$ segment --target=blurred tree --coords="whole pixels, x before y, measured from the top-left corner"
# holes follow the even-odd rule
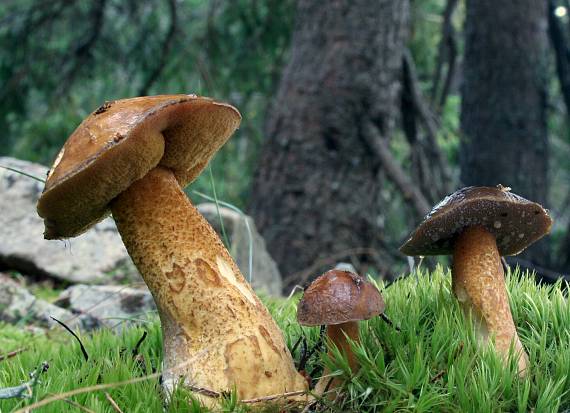
[[[424,214],[430,205],[411,183],[391,154],[388,145],[398,113],[403,56],[408,24],[408,4],[406,0],[359,1],[339,0],[328,2],[326,7],[312,0],[300,0],[297,6],[296,21],[289,60],[284,70],[276,97],[268,114],[265,129],[267,141],[262,151],[251,196],[251,210],[265,238],[270,252],[279,264],[284,277],[286,290],[302,280],[299,272],[310,267],[316,272],[320,271],[319,260],[332,257],[340,260],[353,254],[383,270],[390,261],[379,223],[383,215],[381,193],[383,186],[378,174],[383,170],[402,187],[417,210]]]
[[[548,67],[547,18],[546,1],[526,0],[498,3],[492,0],[467,0],[461,117],[462,136],[460,153],[461,179],[465,185],[492,185],[501,184],[512,187],[514,192],[539,203],[547,204],[548,176],[547,104],[546,95]],[[549,262],[548,242],[546,238],[525,252],[523,257],[537,265],[547,266]]]
[[[0,3],[0,127],[4,131],[0,138],[0,155],[8,155],[49,164],[67,137],[85,116],[104,101],[143,94],[174,93],[198,93],[230,101],[240,108],[244,118],[239,133],[224,148],[214,161],[213,172],[220,197],[241,206],[249,188],[249,183],[260,140],[259,126],[269,99],[273,92],[289,42],[294,9],[293,0],[237,0],[229,2],[217,0],[97,0],[5,0]],[[205,174],[197,183],[197,189],[211,193],[209,175]]]
[[[548,0],[548,20],[549,36],[553,47],[556,64],[556,69],[558,81],[565,106],[565,115],[568,120],[570,111],[570,53],[569,40],[570,26],[568,16],[569,3],[555,0]],[[570,196],[570,188],[567,188],[567,192],[559,212],[562,218],[566,218],[567,222],[566,234],[564,236],[556,253],[553,264],[561,271],[566,274],[570,275]],[[570,162],[567,162],[568,156],[562,152],[562,158],[565,162],[566,170],[565,180],[570,183]],[[570,142],[568,131],[565,132],[568,142]],[[563,168],[557,168],[558,171],[565,172]]]

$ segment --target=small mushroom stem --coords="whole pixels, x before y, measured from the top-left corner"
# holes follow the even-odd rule
[[[358,343],[360,339],[359,336],[359,324],[355,321],[327,326],[327,337],[338,349],[342,354],[346,355],[348,363],[352,372],[358,371],[359,364],[353,352],[349,339],[353,342]],[[332,391],[342,385],[343,380],[338,377],[331,378],[327,376],[332,372],[325,367],[322,378],[318,382],[315,387],[315,394],[320,395],[326,392],[331,391],[329,398],[334,399],[336,396],[336,392]],[[329,351],[328,355],[332,360],[334,357],[333,352]]]
[[[240,398],[253,398],[306,389],[306,381],[296,370],[280,330],[242,275],[217,235],[207,222],[192,205],[169,169],[157,167],[116,198],[111,206],[118,229],[130,255],[154,297],[161,320],[164,347],[163,380],[168,391],[183,377],[186,384],[219,392],[236,389]],[[215,403],[211,399],[204,401],[209,404]]]
[[[453,290],[467,315],[471,314],[477,325],[477,333],[480,340],[484,342],[493,337],[496,350],[507,361],[511,345],[514,346],[514,353],[518,358],[519,374],[523,375],[528,366],[528,358],[517,333],[510,309],[501,260],[494,235],[484,228],[479,226],[473,226],[465,229],[456,239],[454,245],[452,274]]]

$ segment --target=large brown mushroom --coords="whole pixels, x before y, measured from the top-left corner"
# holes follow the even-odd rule
[[[550,231],[552,221],[548,213],[541,205],[527,200],[511,192],[509,188],[499,185],[495,187],[466,187],[455,192],[436,205],[400,249],[405,254],[413,256],[440,255],[453,254],[452,277],[453,291],[466,313],[472,315],[476,323],[479,340],[484,342],[493,337],[496,350],[506,360],[512,345],[518,360],[519,373],[523,374],[528,367],[528,358],[516,331],[509,305],[501,260],[501,256],[515,255]]]
[[[327,272],[316,279],[304,292],[303,297],[298,305],[297,318],[299,323],[304,326],[320,326],[325,325],[328,339],[337,347],[340,352],[346,355],[348,363],[352,371],[357,372],[359,365],[351,346],[351,342],[359,343],[359,321],[368,319],[383,313],[385,305],[380,292],[366,279],[354,273],[335,269]],[[331,373],[326,368],[323,375],[315,387],[315,393],[321,395],[327,390],[334,390],[342,385],[342,379],[326,377]],[[329,357],[334,358],[333,353],[329,352]],[[332,391],[331,398],[336,396]]]
[[[236,390],[240,398],[252,398],[306,389],[306,381],[296,370],[280,330],[243,276],[214,231],[189,201],[182,188],[195,179],[213,156],[238,127],[241,117],[235,107],[192,95],[165,95],[121,100],[106,103],[87,117],[70,137],[59,154],[48,176],[45,188],[37,207],[39,215],[45,219],[45,239],[60,239],[79,235],[111,212],[129,253],[154,297],[161,320],[164,346],[163,381],[168,391],[182,378],[185,384],[218,392]],[[214,401],[202,393],[200,398],[210,405]]]

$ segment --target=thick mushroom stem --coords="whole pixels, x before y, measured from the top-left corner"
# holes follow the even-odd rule
[[[523,375],[528,366],[528,358],[517,333],[511,313],[505,284],[503,268],[494,235],[481,226],[473,226],[465,229],[456,239],[454,245],[452,274],[453,290],[467,315],[471,313],[473,318],[477,325],[477,333],[480,340],[484,342],[493,337],[496,350],[507,361],[511,345],[514,347],[514,353],[518,358],[519,374]]]
[[[347,338],[356,343],[359,342],[359,324],[355,321],[327,326],[327,337],[338,349],[342,354],[346,355],[348,363],[352,372],[356,372],[359,368],[359,364],[351,348],[351,344]],[[336,392],[332,391],[341,386],[343,382],[342,378],[336,377],[332,378],[327,376],[331,373],[329,369],[325,367],[322,378],[318,382],[315,387],[315,394],[322,395],[326,392],[330,391],[329,396],[333,400],[336,396]],[[334,358],[333,354],[329,350],[329,357]]]
[[[168,391],[183,377],[185,384],[218,392],[236,389],[240,398],[252,398],[306,389],[306,381],[296,370],[281,333],[266,309],[247,283],[215,232],[191,204],[170,169],[157,167],[118,196],[111,205],[113,215],[120,233],[129,253],[153,295],[158,308],[162,326],[164,351],[163,378]],[[211,405],[214,401],[201,394],[200,399]]]

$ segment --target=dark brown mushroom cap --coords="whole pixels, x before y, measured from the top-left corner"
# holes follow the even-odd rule
[[[44,219],[46,229],[44,235],[48,239],[66,238],[78,235],[109,214],[109,203],[119,194],[157,165],[171,169],[181,186],[185,186],[197,177],[212,157],[238,127],[241,119],[239,112],[232,106],[194,95],[160,95],[119,100],[105,103],[86,118],[73,133],[62,148],[47,178],[46,185],[37,205],[38,214]]]
[[[402,253],[412,256],[439,255],[452,254],[454,238],[465,228],[471,226],[481,226],[485,228],[495,236],[499,253],[504,256],[515,255],[522,251],[528,246],[548,233],[553,222],[547,211],[540,205],[510,192],[508,188],[499,185],[495,187],[465,187],[448,196],[435,206],[400,249]]]
[[[354,321],[369,319],[382,313],[385,307],[383,299],[379,291],[369,282],[364,278],[351,272],[339,270],[331,270],[318,277],[305,291],[303,297],[298,306],[297,317],[299,323],[306,326],[331,325]]]

